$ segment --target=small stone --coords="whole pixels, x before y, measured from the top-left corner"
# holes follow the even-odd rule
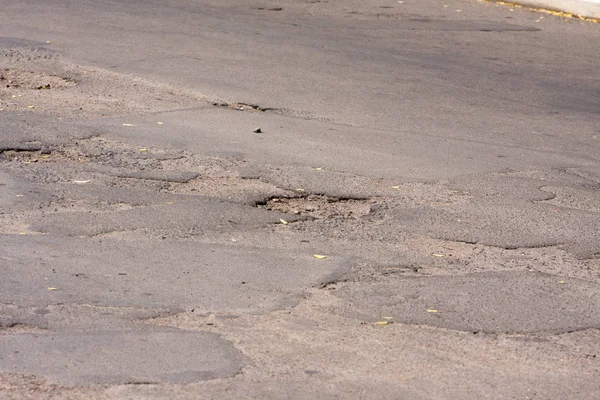
[[[262,133],[262,129],[259,127],[253,130],[255,131],[252,132],[257,133]]]

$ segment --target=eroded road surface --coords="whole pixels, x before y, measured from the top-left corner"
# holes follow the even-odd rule
[[[512,6],[466,0],[334,0],[324,1],[272,0],[0,1],[0,398],[5,399],[331,399],[598,399],[600,390],[600,24]]]

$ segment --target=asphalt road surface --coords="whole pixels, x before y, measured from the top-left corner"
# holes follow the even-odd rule
[[[600,391],[600,24],[514,6],[468,0],[134,0],[0,0],[0,399],[599,399]]]

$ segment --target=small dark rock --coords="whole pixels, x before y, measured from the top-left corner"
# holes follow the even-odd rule
[[[257,133],[262,133],[262,129],[259,127],[257,128],[252,132]]]

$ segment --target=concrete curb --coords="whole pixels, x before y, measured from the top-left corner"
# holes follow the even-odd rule
[[[600,19],[600,0],[517,0],[516,3],[537,8],[541,8],[566,12],[572,14],[580,16]]]

